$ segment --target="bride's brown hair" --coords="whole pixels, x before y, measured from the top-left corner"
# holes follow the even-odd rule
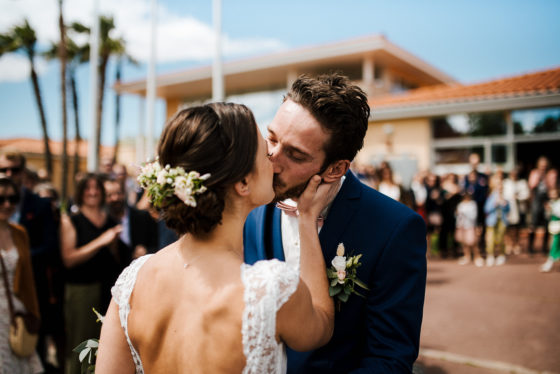
[[[184,109],[175,114],[165,126],[158,145],[159,163],[164,166],[168,164],[172,167],[182,167],[188,172],[193,170],[202,174],[211,173],[210,178],[203,182],[208,191],[196,196],[197,207],[190,207],[174,196],[162,205],[162,214],[167,226],[179,234],[191,233],[197,235],[209,232],[220,223],[225,204],[226,188],[240,181],[253,170],[258,146],[258,129],[252,113],[247,107],[241,104],[225,103],[213,103]]]

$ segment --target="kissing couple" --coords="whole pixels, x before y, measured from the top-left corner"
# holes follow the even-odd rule
[[[112,290],[113,297],[102,328],[95,373],[410,373],[418,354],[426,278],[426,239],[424,220],[407,207],[362,184],[350,170],[350,163],[362,147],[371,111],[364,92],[339,73],[332,73],[313,78],[303,75],[294,82],[269,127],[266,140],[260,134],[251,111],[242,104],[216,103],[183,109],[167,122],[160,139],[157,160],[144,166],[139,180],[169,227],[179,234],[179,240],[153,255],[142,256],[123,271]],[[347,291],[342,303],[329,289],[344,281],[345,274],[361,279],[368,289],[359,295]],[[327,276],[334,258],[345,260],[354,254],[353,273],[339,272],[339,280]]]

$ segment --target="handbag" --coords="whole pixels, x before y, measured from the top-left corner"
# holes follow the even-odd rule
[[[548,228],[549,233],[553,235],[555,235],[560,234],[560,220],[556,220],[552,221],[549,221]]]
[[[11,321],[9,333],[9,342],[11,350],[17,356],[23,358],[30,356],[34,353],[37,345],[39,328],[40,323],[39,319],[30,313],[15,313],[13,304],[12,295],[7,276],[7,269],[3,261],[3,257],[0,252],[0,261],[2,268],[3,277],[10,314]]]

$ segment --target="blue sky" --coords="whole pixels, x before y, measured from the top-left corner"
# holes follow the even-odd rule
[[[464,83],[474,82],[560,66],[560,0],[517,1],[487,0],[427,1],[335,0],[261,1],[253,0],[222,0],[222,27],[225,61],[305,46],[335,42],[366,35],[382,33],[391,41]],[[158,60],[157,72],[162,73],[211,63],[212,48],[212,0],[159,0]],[[2,114],[0,138],[22,137],[40,137],[39,117],[28,76],[28,66],[21,56],[3,56],[0,60],[0,110]],[[126,38],[131,53],[143,63],[138,67],[126,66],[123,80],[143,78],[146,73],[150,0],[100,0],[101,13],[115,15],[117,27],[116,35]],[[57,37],[57,0],[0,0],[0,34],[25,17],[38,32],[40,50]],[[59,65],[55,62],[48,63],[39,59],[37,63],[51,138],[60,140],[62,132],[59,91]],[[136,97],[124,97],[121,137],[135,136],[144,109]],[[114,137],[114,94],[110,87],[113,81],[114,66],[110,64],[104,114],[103,144],[112,145]],[[87,137],[90,125],[88,65],[84,65],[78,72],[82,121],[81,132]],[[65,16],[67,21],[90,22],[92,0],[65,0]],[[268,121],[278,103],[274,99],[266,101],[255,100],[248,102],[262,124]],[[160,130],[164,121],[164,105],[159,101],[156,113],[156,131]]]

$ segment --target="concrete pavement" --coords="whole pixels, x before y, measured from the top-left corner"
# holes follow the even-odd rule
[[[560,373],[560,264],[556,264],[554,271],[545,275],[537,270],[546,258],[542,255],[530,256],[523,254],[510,256],[504,266],[479,268],[472,265],[459,266],[456,260],[428,259],[428,278],[421,341],[421,352],[417,364],[417,371],[426,374],[488,374],[511,373],[527,374],[546,373]]]

